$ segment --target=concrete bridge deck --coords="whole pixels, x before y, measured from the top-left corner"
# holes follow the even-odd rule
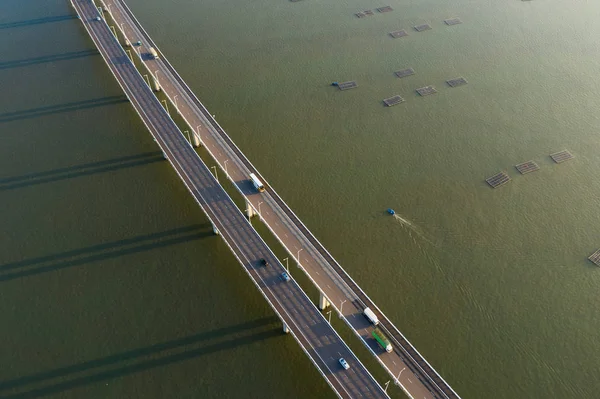
[[[459,396],[402,334],[399,330],[354,281],[293,212],[240,150],[185,83],[163,54],[157,60],[144,56],[150,47],[158,48],[123,0],[101,0],[106,6],[117,25],[131,42],[142,41],[142,47],[136,47],[136,52],[148,70],[160,83],[161,88],[174,105],[177,111],[200,138],[203,144],[241,194],[245,196],[252,212],[259,213],[262,220],[311,280],[387,371],[396,383],[400,385],[409,396],[415,398],[459,398]],[[391,354],[381,350],[371,335],[372,327],[361,314],[365,307],[370,307],[381,320],[381,326],[392,342],[395,349]],[[248,179],[249,173],[255,173],[264,182],[267,190],[258,194]]]
[[[355,356],[294,280],[285,283],[279,277],[284,268],[223,189],[169,116],[117,41],[106,23],[99,17],[99,11],[91,0],[72,0],[72,4],[85,28],[117,81],[172,166],[192,195],[254,283],[328,383],[340,398],[364,397],[369,398],[387,398],[384,391]],[[337,361],[343,356],[351,366],[349,370],[343,370]],[[263,257],[273,266],[262,268],[259,261]]]

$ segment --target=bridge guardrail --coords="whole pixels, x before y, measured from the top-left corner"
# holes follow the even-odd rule
[[[177,79],[188,95],[199,107],[202,113],[219,135],[234,151],[240,160],[244,163],[248,173],[253,172],[260,178],[267,187],[270,194],[274,194],[273,198],[279,199],[280,207],[298,228],[302,227],[305,236],[311,241],[316,250],[326,259],[332,259],[328,262],[351,290],[351,285],[355,286],[354,293],[359,292],[368,300],[369,304],[359,298],[364,307],[369,307],[375,309],[389,325],[394,327],[389,329],[390,335],[398,345],[403,346],[397,336],[409,346],[423,364],[413,358],[414,363],[418,366],[423,375],[427,379],[448,398],[461,399],[458,395],[442,377],[436,371],[387,317],[349,275],[310,231],[299,218],[285,203],[268,182],[237,146],[216,120],[212,116],[173,67],[133,14],[126,3],[121,0],[116,0],[120,3],[139,29],[144,33],[148,42],[163,55],[162,59],[165,65]],[[433,373],[437,378],[437,383],[429,373]],[[438,381],[441,385],[445,385],[445,389],[438,385]],[[428,374],[422,367],[428,368]],[[235,183],[234,186],[241,192]]]

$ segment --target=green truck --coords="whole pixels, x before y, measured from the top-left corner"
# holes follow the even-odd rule
[[[389,341],[383,333],[379,328],[375,328],[372,333],[372,335],[382,348],[388,352],[392,352],[392,346]]]

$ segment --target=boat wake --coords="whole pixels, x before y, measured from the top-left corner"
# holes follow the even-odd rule
[[[403,217],[396,212],[393,216],[407,231],[409,235],[415,244],[420,245],[417,239],[426,241],[431,244],[433,244],[431,240],[427,238],[423,230],[417,225],[411,221]]]

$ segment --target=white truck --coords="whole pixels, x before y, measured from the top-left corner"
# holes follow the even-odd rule
[[[152,47],[150,47],[149,49],[150,55],[153,57],[151,58],[158,59],[159,57],[159,56],[156,50]]]
[[[265,190],[265,188],[263,184],[254,173],[250,173],[250,179],[255,188],[260,192],[264,192]]]
[[[379,324],[379,321],[377,317],[373,311],[369,308],[368,307],[364,309],[363,313],[366,318],[375,326]]]

